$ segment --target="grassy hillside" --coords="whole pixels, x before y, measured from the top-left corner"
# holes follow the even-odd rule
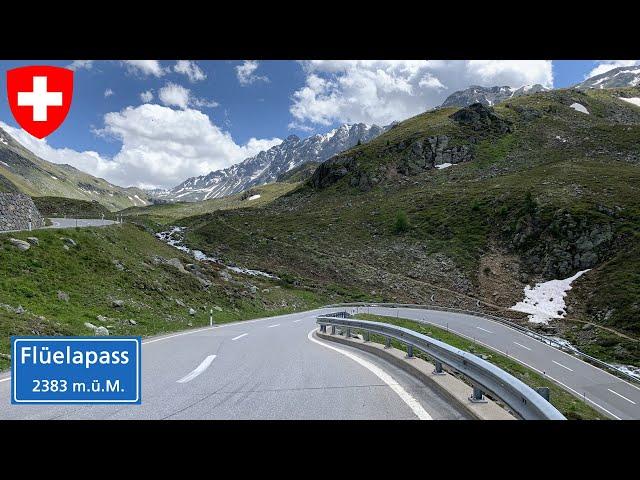
[[[311,308],[340,298],[319,295],[303,288],[293,288],[283,282],[235,274],[217,265],[201,263],[194,266],[194,260],[176,249],[168,246],[138,227],[128,224],[108,227],[60,230],[44,230],[26,233],[0,234],[0,370],[9,367],[10,335],[91,335],[92,331],[85,323],[107,327],[111,335],[146,335],[208,325],[210,308],[214,308],[215,322],[226,322]],[[21,252],[8,241],[12,237],[25,240],[30,236],[38,237],[39,244]],[[123,302],[122,307],[114,306],[119,299]],[[195,309],[195,316],[189,315],[189,308]]]
[[[307,181],[313,174],[316,169],[320,163],[314,161],[302,164],[278,176],[276,181],[278,182],[295,183]]]
[[[620,96],[640,96],[640,88],[615,90],[589,91],[560,90],[520,97],[496,106],[491,115],[479,118],[470,110],[441,109],[406,120],[372,141],[330,159],[315,170],[311,182],[261,208],[214,212],[181,221],[191,228],[186,239],[206,252],[274,271],[293,284],[348,293],[351,298],[405,301],[477,308],[518,319],[525,317],[507,309],[522,298],[525,284],[568,277],[583,269],[592,269],[577,281],[567,300],[571,307],[567,319],[553,322],[545,331],[565,335],[582,348],[602,344],[596,353],[607,360],[639,363],[640,309],[637,288],[640,221],[640,109],[616,98]],[[439,170],[425,160],[429,141],[441,145],[445,135],[446,154],[463,162]],[[590,115],[573,110],[572,103],[584,104]],[[593,322],[597,328],[583,329],[585,322]],[[406,217],[403,228],[398,228],[398,217]]]
[[[213,212],[219,210],[225,210],[249,207],[259,207],[267,204],[297,187],[300,183],[274,183],[256,187],[253,187],[246,191],[225,197],[196,202],[181,202],[151,205],[146,207],[133,207],[122,210],[120,213],[127,217],[144,219],[161,224],[166,224],[185,217]],[[259,198],[250,199],[250,198],[259,195]]]
[[[88,201],[59,197],[45,197],[32,197],[35,204],[38,209],[43,216],[56,218],[57,217],[84,218],[101,218],[103,214],[106,219],[115,217],[105,206],[96,201]]]
[[[33,197],[38,196],[53,196],[79,199],[89,201],[95,200],[113,211],[132,206],[146,204],[147,196],[142,190],[135,188],[123,188],[112,184],[103,179],[92,176],[66,164],[57,164],[46,161],[29,151],[7,134],[4,130],[0,129],[0,190],[4,189],[3,185],[12,185],[20,191]]]

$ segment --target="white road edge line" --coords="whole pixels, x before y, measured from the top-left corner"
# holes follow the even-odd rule
[[[514,341],[513,343],[527,350],[531,351],[532,349],[526,346]]]
[[[617,392],[613,390],[608,388],[607,390],[612,393],[635,405],[636,405],[636,402],[633,401]]]
[[[316,329],[315,327],[308,334],[308,339],[313,342],[326,348],[333,350],[346,356],[357,363],[366,368],[374,374],[390,387],[413,412],[420,420],[432,420],[431,416],[414,397],[407,392],[393,377],[374,364],[348,351],[332,346],[313,338],[313,334]]]
[[[570,368],[554,360],[552,360],[552,362],[564,368],[569,371],[573,372],[574,371]]]
[[[199,366],[187,375],[177,381],[177,383],[185,383],[190,381],[194,379],[202,373],[209,367],[212,362],[216,357],[216,355],[208,355]]]
[[[476,326],[477,329],[484,331],[488,333],[494,333],[490,331],[481,327]]]
[[[297,319],[299,320],[295,320],[291,323],[297,323],[303,320],[304,319]]]
[[[233,338],[232,337],[232,341],[238,340],[239,339],[248,335],[248,333],[244,333],[242,334],[237,336]]]
[[[266,328],[272,328],[280,326],[280,324],[273,324],[275,325],[271,325]]]
[[[0,379],[0,383],[7,381],[8,381],[12,378],[11,377],[7,377],[7,378]]]

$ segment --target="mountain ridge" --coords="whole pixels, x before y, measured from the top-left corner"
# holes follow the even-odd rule
[[[344,124],[324,134],[318,134],[302,139],[296,135],[289,135],[283,142],[241,162],[224,169],[213,171],[206,175],[191,177],[175,187],[162,193],[156,191],[148,193],[153,197],[161,200],[200,201],[234,194],[252,187],[276,181],[279,176],[308,162],[321,162],[358,144],[371,140],[390,128],[360,123],[350,125]]]
[[[486,87],[475,85],[470,86],[465,89],[457,91],[448,96],[441,105],[441,108],[457,106],[463,108],[475,103],[480,103],[486,106],[491,106],[508,99],[539,92],[551,90],[539,84],[527,85],[517,88],[506,86],[500,86]]]
[[[113,211],[132,206],[141,206],[149,204],[147,194],[140,189],[133,187],[119,187],[101,178],[90,175],[69,164],[56,164],[43,159],[32,152],[22,145],[0,127],[0,190],[22,192],[34,197],[45,196],[63,197],[90,201],[95,200]]]

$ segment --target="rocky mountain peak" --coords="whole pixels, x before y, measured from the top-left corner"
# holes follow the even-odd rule
[[[376,137],[385,131],[386,127],[360,123],[356,124],[344,124],[324,134],[317,134],[301,140],[297,135],[289,135],[282,143],[228,168],[211,172],[205,176],[193,177],[165,193],[158,193],[156,198],[186,201],[199,201],[234,194],[252,187],[272,182],[285,173],[308,162],[321,162],[360,143],[364,143]]]
[[[640,85],[640,65],[634,66],[618,67],[598,75],[593,76],[578,84],[573,88],[582,89],[596,88],[600,89],[607,88],[613,88],[634,87]]]
[[[509,86],[500,86],[486,87],[475,85],[471,86],[466,89],[454,92],[442,103],[441,107],[466,107],[475,103],[480,103],[486,106],[492,106],[507,99],[548,90],[549,89],[539,84],[527,85],[518,88],[514,88]]]

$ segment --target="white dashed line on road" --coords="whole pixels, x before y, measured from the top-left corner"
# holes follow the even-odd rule
[[[275,325],[271,325],[266,328],[272,328],[280,326],[280,324],[273,324]]]
[[[493,333],[493,332],[488,330],[481,327],[476,326],[477,329],[484,331],[488,333]]]
[[[194,379],[205,371],[216,357],[216,355],[211,355],[206,357],[204,361],[195,369],[190,373],[184,377],[177,381],[177,383],[185,383],[190,381]]]
[[[530,348],[519,343],[514,341],[513,343],[527,350],[531,351],[531,348]]]
[[[574,371],[570,368],[554,360],[552,360],[552,362],[572,372]]]
[[[614,394],[635,405],[636,403],[628,398],[613,390],[609,389],[606,389],[610,392]]]
[[[248,333],[244,333],[242,334],[237,336],[233,338],[232,337],[232,341],[238,340],[239,339],[248,335]]]

